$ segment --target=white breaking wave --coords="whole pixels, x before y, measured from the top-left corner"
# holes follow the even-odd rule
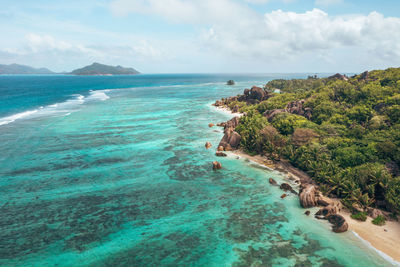
[[[90,91],[90,95],[86,98],[88,99],[91,100],[99,100],[104,101],[110,98],[105,92],[107,92],[110,90],[100,90],[96,91]]]
[[[37,109],[23,112],[12,115],[6,117],[0,118],[0,126],[8,124],[13,122],[19,119],[25,119],[35,114],[35,117],[43,115],[51,115],[63,113],[67,116],[71,114],[71,111],[75,111],[79,105],[81,105],[88,100],[92,101],[93,100],[97,100],[104,101],[110,98],[105,92],[111,91],[109,90],[102,90],[94,91],[90,90],[90,95],[86,97],[82,95],[78,94],[72,95],[74,98],[61,103],[57,103],[49,105],[45,107],[42,106]]]
[[[1,118],[0,119],[0,125],[5,125],[14,122],[15,120],[27,117],[33,114],[38,112],[37,108],[36,110],[27,111],[15,114],[7,117]]]

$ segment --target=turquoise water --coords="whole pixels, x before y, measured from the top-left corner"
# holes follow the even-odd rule
[[[272,77],[234,77],[240,82],[234,87],[225,86],[226,76],[162,76],[157,83],[156,77],[143,75],[139,84],[134,78],[92,77],[88,80],[70,77],[59,77],[59,95],[48,88],[57,87],[57,77],[40,77],[36,83],[30,81],[37,78],[0,77],[0,88],[30,88],[34,83],[44,91],[28,93],[42,100],[29,101],[10,112],[11,106],[24,96],[15,92],[9,97],[0,128],[0,265],[5,266],[391,266],[375,252],[366,246],[350,232],[339,234],[332,233],[328,224],[305,216],[295,195],[280,200],[281,190],[268,184],[269,176],[283,182],[284,176],[232,155],[226,158],[218,158],[224,169],[212,172],[211,162],[217,159],[214,155],[215,148],[222,136],[222,129],[216,127],[208,128],[208,122],[216,123],[230,119],[231,115],[215,110],[210,104],[217,99],[242,92],[243,88],[254,84],[259,85]],[[209,140],[214,146],[207,151],[203,145]]]

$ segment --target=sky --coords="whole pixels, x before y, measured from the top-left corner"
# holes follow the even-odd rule
[[[0,0],[0,64],[18,63],[38,67],[46,67],[58,72],[67,71],[97,62],[105,64],[133,67],[143,73],[327,73],[357,73],[366,70],[400,67],[400,0],[184,0],[57,0]]]

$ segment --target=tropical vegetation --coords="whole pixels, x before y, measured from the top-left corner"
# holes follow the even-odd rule
[[[324,189],[325,193],[342,198],[347,207],[358,207],[365,211],[369,207],[377,207],[398,214],[400,210],[400,178],[399,174],[400,156],[400,68],[392,68],[385,70],[377,70],[350,77],[337,74],[328,78],[319,78],[311,76],[306,79],[282,80],[274,80],[267,83],[263,89],[270,97],[265,101],[239,101],[240,97],[224,102],[231,108],[235,107],[246,114],[241,118],[236,130],[241,136],[241,147],[250,153],[262,154],[277,160],[285,159],[295,166],[305,171]],[[310,117],[285,110],[288,104],[303,100],[301,108],[312,111]],[[272,117],[266,116],[276,109],[279,113]]]

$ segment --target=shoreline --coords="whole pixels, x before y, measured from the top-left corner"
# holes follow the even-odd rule
[[[384,258],[394,264],[400,266],[400,250],[398,242],[400,235],[400,223],[398,222],[388,220],[385,225],[379,226],[372,224],[372,218],[370,217],[364,222],[353,219],[350,217],[351,213],[342,209],[338,214],[342,215],[346,220],[349,226],[348,232],[350,231],[375,250]],[[245,158],[258,164],[260,164],[272,170],[278,171],[285,174],[289,180],[297,180],[301,181],[308,178],[309,179],[308,175],[292,166],[288,169],[282,169],[282,167],[286,167],[286,164],[277,163],[273,163],[265,157],[259,155],[251,156],[241,150],[229,151],[235,155]],[[310,219],[314,219],[314,217],[310,217]]]
[[[398,242],[400,239],[400,222],[387,220],[385,225],[381,226],[372,224],[372,218],[368,216],[366,221],[364,222],[353,219],[349,216],[352,214],[348,211],[343,209],[337,213],[344,217],[349,226],[348,231],[350,231],[364,243],[379,254],[383,258],[392,264],[400,266],[400,248]],[[284,174],[290,180],[294,181],[298,180],[300,184],[304,182],[306,183],[312,181],[311,177],[304,172],[294,167],[288,162],[284,160],[277,162],[275,162],[263,156],[259,155],[252,156],[240,149],[229,152],[233,154],[247,159],[253,162]],[[226,112],[230,112],[228,108],[224,107],[224,108],[212,106],[218,110]],[[230,113],[236,117],[238,113]],[[241,117],[243,114],[239,113]],[[315,219],[313,217],[309,219]]]

